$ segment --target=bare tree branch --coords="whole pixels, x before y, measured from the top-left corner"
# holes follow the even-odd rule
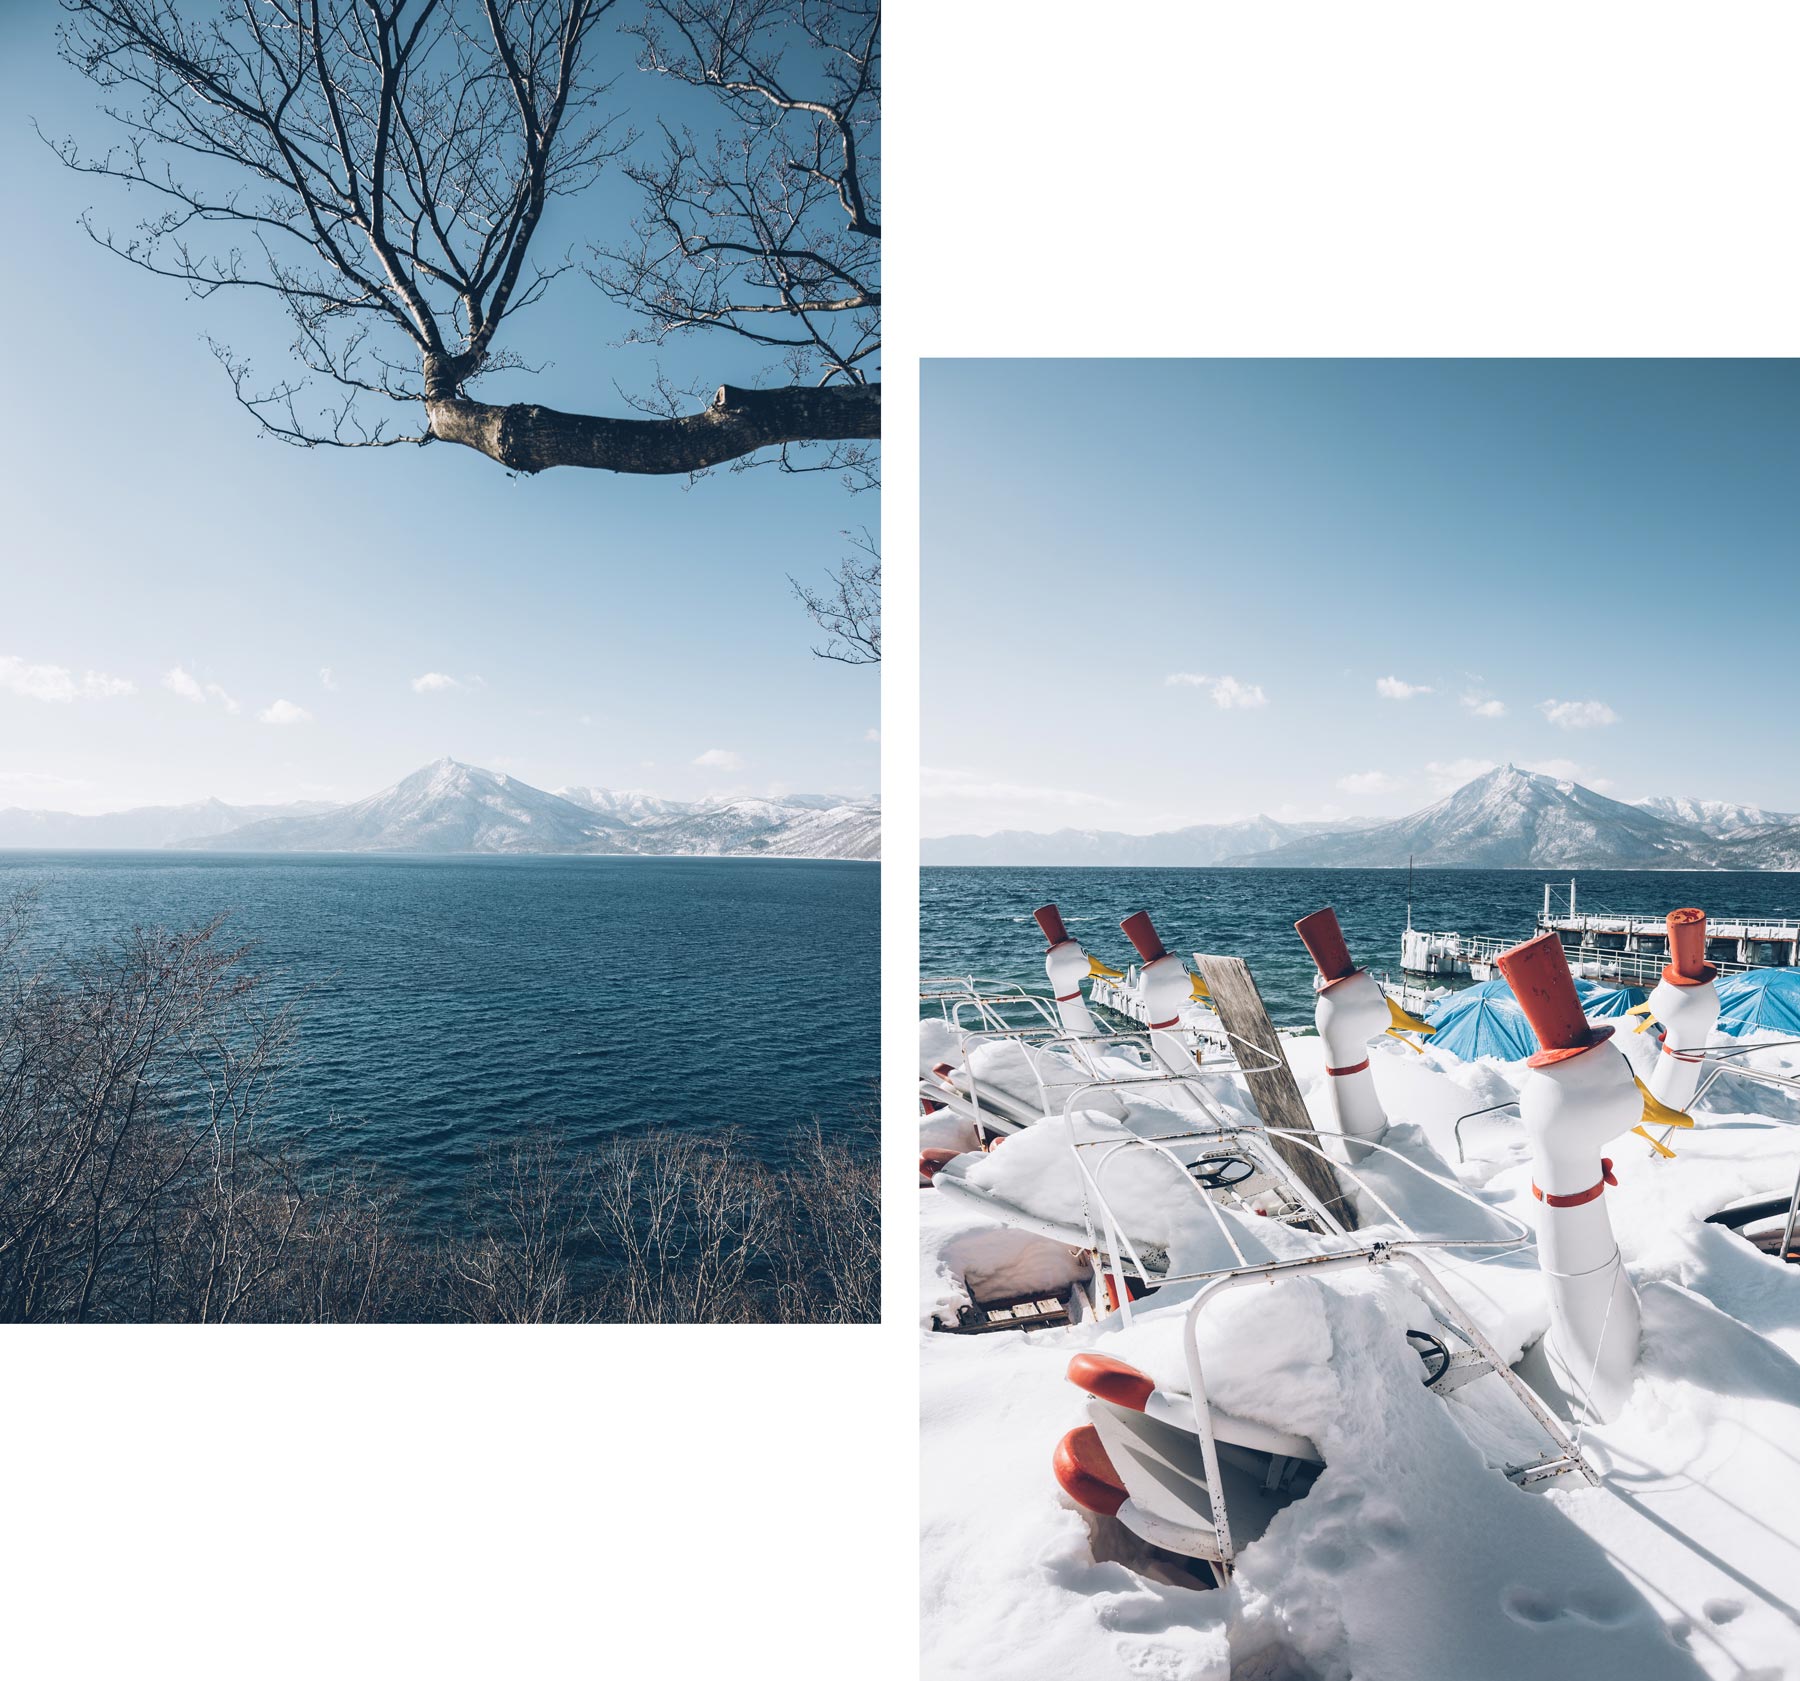
[[[257,387],[245,358],[216,349],[236,398],[274,439],[301,446],[375,447],[440,439],[472,447],[520,473],[569,464],[632,473],[690,473],[783,446],[863,442],[878,436],[874,263],[850,266],[839,244],[874,240],[875,15],[815,3],[741,10],[728,0],[669,13],[696,42],[709,30],[738,44],[733,62],[768,69],[775,34],[820,54],[828,96],[780,107],[730,81],[706,80],[733,109],[767,106],[754,133],[718,141],[768,169],[767,147],[793,123],[814,125],[813,143],[783,163],[788,204],[749,201],[754,246],[719,259],[776,266],[786,280],[711,322],[808,359],[808,376],[778,390],[721,389],[730,399],[653,423],[482,402],[474,382],[522,364],[499,343],[506,320],[539,300],[570,262],[535,260],[532,246],[550,202],[583,194],[636,139],[601,110],[610,89],[601,21],[627,0],[64,0],[63,56],[106,92],[119,143],[97,154],[64,139],[54,148],[67,166],[149,197],[154,211],[127,236],[85,224],[104,249],[203,298],[231,291],[274,297],[286,313],[302,375]],[[366,405],[422,407],[422,425],[364,418]],[[670,325],[656,297],[619,291],[660,333]],[[627,164],[660,217],[656,167]],[[824,231],[811,206],[828,197],[849,231]],[[314,377],[339,387],[336,401],[310,395]],[[665,67],[640,25],[648,70]],[[860,66],[844,64],[844,42],[864,52]]]
[[[812,648],[816,657],[852,665],[878,664],[881,656],[880,610],[881,606],[879,545],[866,528],[860,533],[842,533],[859,552],[845,559],[835,571],[827,574],[832,588],[820,592],[789,576],[790,588],[813,621],[826,635],[825,643]]]

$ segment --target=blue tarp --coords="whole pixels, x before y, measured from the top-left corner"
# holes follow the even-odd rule
[[[1469,1061],[1486,1055],[1513,1062],[1531,1056],[1539,1049],[1537,1039],[1506,981],[1496,978],[1458,991],[1428,1007],[1424,1018],[1438,1030],[1426,1043]],[[1645,996],[1640,990],[1577,979],[1575,984],[1586,1014],[1591,1017],[1622,1016]]]
[[[1758,970],[1721,979],[1715,984],[1720,1003],[1719,1030],[1733,1036],[1758,1028],[1800,1037],[1800,969],[1784,968]]]

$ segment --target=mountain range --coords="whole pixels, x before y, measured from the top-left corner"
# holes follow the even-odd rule
[[[1404,867],[1410,860],[1426,867],[1800,870],[1800,817],[1740,804],[1660,796],[1627,804],[1570,781],[1505,765],[1484,774],[1431,805],[1395,820],[1290,826],[1265,817],[1241,824],[1199,826],[1146,837],[1067,829],[1050,835],[1009,832],[988,836],[954,836],[925,840],[923,862],[949,864],[1228,865],[1242,867]]]
[[[272,852],[522,853],[765,856],[871,860],[879,857],[880,808],[872,802],[817,795],[680,802],[638,792],[573,786],[549,792],[506,775],[445,758],[362,800],[341,806],[307,801],[281,806],[232,806],[216,800],[90,816],[12,809],[0,810],[0,848],[67,849],[164,849]]]
[[[1048,834],[1006,829],[989,835],[961,835],[924,839],[921,859],[926,864],[995,865],[1158,866],[1197,866],[1236,862],[1243,856],[1264,853],[1308,837],[1328,833],[1346,827],[1340,823],[1286,823],[1263,815],[1240,822],[1193,826],[1145,835],[1105,830],[1062,829]]]

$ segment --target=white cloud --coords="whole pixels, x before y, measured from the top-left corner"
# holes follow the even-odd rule
[[[881,739],[880,729],[870,728],[865,731],[864,740],[867,742],[879,744]]]
[[[1461,705],[1478,717],[1493,719],[1504,718],[1507,714],[1507,708],[1504,702],[1498,699],[1484,697],[1478,693],[1466,693],[1461,696]]]
[[[1520,768],[1559,780],[1576,781],[1585,779],[1581,766],[1574,761],[1566,758],[1551,758],[1542,760],[1523,762]]]
[[[1330,822],[1345,816],[1345,809],[1335,802],[1327,802],[1321,805],[1312,806],[1291,802],[1284,802],[1266,814],[1281,822],[1293,823],[1306,822]]]
[[[1267,695],[1260,685],[1245,683],[1231,675],[1215,676],[1195,673],[1172,673],[1165,680],[1167,686],[1203,687],[1208,689],[1214,704],[1223,709],[1248,709],[1261,707],[1267,704]]]
[[[1267,697],[1260,685],[1243,683],[1234,677],[1228,675],[1220,677],[1213,686],[1211,693],[1215,705],[1225,709],[1249,709],[1263,707],[1267,702]]]
[[[0,789],[18,789],[27,797],[44,795],[48,793],[61,794],[72,792],[83,792],[92,788],[93,784],[83,779],[69,778],[47,773],[27,771],[0,771]]]
[[[1497,760],[1466,757],[1446,762],[1429,761],[1423,767],[1430,781],[1432,793],[1439,796],[1449,793],[1480,776],[1496,768]]]
[[[1539,704],[1539,709],[1550,723],[1565,729],[1580,729],[1614,724],[1618,721],[1618,715],[1608,704],[1597,700],[1579,701],[1561,701],[1550,699]]]
[[[320,667],[319,676],[320,684],[326,691],[335,691],[337,686],[332,667]]]
[[[1039,803],[1056,806],[1117,808],[1117,800],[1083,791],[1057,787],[984,780],[977,773],[959,769],[927,767],[921,769],[921,796],[927,800],[1016,804]]]
[[[1362,795],[1387,793],[1395,791],[1404,786],[1403,780],[1382,771],[1376,770],[1346,775],[1336,780],[1336,787],[1348,793]]]
[[[260,721],[267,724],[286,726],[310,721],[312,715],[306,710],[284,699],[278,699],[257,715]]]
[[[53,665],[31,665],[14,656],[0,656],[0,689],[25,698],[64,704],[79,699],[107,699],[131,694],[136,691],[134,682],[89,670],[78,679],[69,669]]]
[[[1391,675],[1377,679],[1375,686],[1378,694],[1381,698],[1397,701],[1406,701],[1419,695],[1432,693],[1433,689],[1428,685],[1414,684]]]
[[[713,747],[703,752],[692,761],[697,766],[707,768],[725,770],[737,770],[743,768],[745,762],[741,754],[733,751]]]
[[[217,700],[228,713],[235,714],[240,710],[238,702],[219,684],[211,681],[203,685],[191,674],[178,665],[164,674],[161,685],[179,697],[197,704],[203,704],[209,699]]]
[[[415,693],[421,694],[445,691],[463,686],[453,676],[439,672],[427,672],[411,680],[411,687]]]

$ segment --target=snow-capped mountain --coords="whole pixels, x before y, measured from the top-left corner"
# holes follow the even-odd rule
[[[258,852],[538,853],[761,856],[871,860],[879,857],[880,817],[875,803],[818,795],[679,802],[644,793],[583,787],[551,793],[506,775],[444,758],[368,798],[343,806],[232,807],[217,801],[88,817],[42,812],[0,811],[0,847],[186,848]]]
[[[670,800],[639,790],[610,790],[589,786],[567,786],[552,791],[558,796],[622,826],[630,826],[682,814],[694,809],[694,803]]]
[[[1251,867],[1400,867],[1413,858],[1419,865],[1500,868],[1712,868],[1718,844],[1705,831],[1639,806],[1613,800],[1579,784],[1504,765],[1474,780],[1444,799],[1400,819],[1352,833],[1307,838],[1271,851],[1230,860]]]
[[[275,817],[209,838],[201,844],[217,849],[259,851],[595,852],[629,850],[612,842],[617,825],[576,804],[507,776],[445,758],[416,771],[389,789],[352,804],[308,817]]]
[[[1735,802],[1664,796],[1650,796],[1630,803],[1655,815],[1672,821],[1689,824],[1717,837],[1731,837],[1748,830],[1758,830],[1800,821],[1796,814],[1776,812]]]
[[[1312,835],[1338,830],[1342,824],[1292,824],[1260,816],[1242,822],[1193,826],[1144,835],[1098,830],[1065,829],[1046,834],[1012,830],[985,835],[957,835],[928,838],[922,841],[922,863],[943,865],[1202,866],[1272,850]]]
[[[707,802],[686,812],[647,824],[635,832],[639,850],[678,854],[759,854],[777,856],[866,859],[879,857],[880,808],[872,803],[839,800],[820,805],[815,796],[801,796],[799,800],[748,798]]]
[[[1760,871],[1800,871],[1800,820],[1792,819],[1765,827],[1739,830],[1724,837],[1715,849],[1720,867],[1733,870]]]
[[[304,816],[332,809],[326,802],[298,802],[287,805],[232,806],[212,798],[183,805],[140,807],[112,813],[90,815],[12,808],[0,810],[0,848],[63,850],[109,849],[148,850],[176,847],[231,832],[264,819],[285,816]]]

